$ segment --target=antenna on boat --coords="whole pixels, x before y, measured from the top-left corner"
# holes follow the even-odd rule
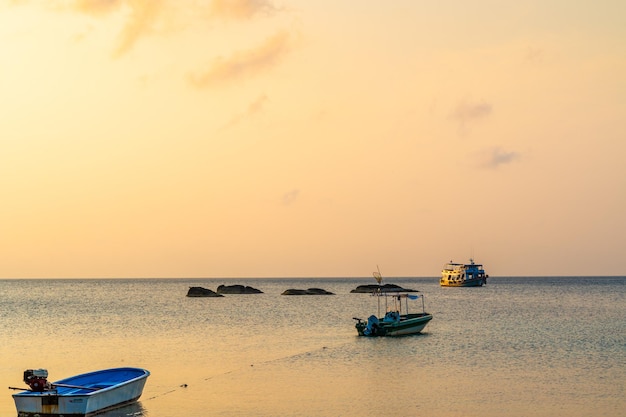
[[[380,272],[379,266],[377,264],[377,272],[374,272],[373,275],[379,285],[381,284],[382,280],[382,276]]]
[[[378,314],[380,317],[380,302],[381,288],[380,288],[382,281],[382,277],[379,266],[377,264],[377,271],[372,273],[379,286],[375,291],[374,293],[377,297],[378,309]]]

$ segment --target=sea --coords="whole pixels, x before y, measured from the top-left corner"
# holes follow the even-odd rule
[[[365,319],[377,311],[377,297],[350,292],[359,285],[376,283],[370,278],[191,279],[0,279],[0,393],[0,417],[16,417],[11,387],[23,387],[23,370],[46,368],[52,381],[99,369],[126,366],[147,368],[151,373],[138,403],[105,413],[101,417],[142,416],[157,417],[262,416],[366,417],[370,416],[481,417],[626,417],[626,277],[492,277],[483,288],[440,288],[438,278],[385,278],[385,282],[421,291],[426,310],[434,316],[422,334],[395,338],[358,337],[354,317]],[[220,285],[250,285],[264,293],[213,298],[193,298],[185,296],[192,285],[215,290]],[[286,289],[323,288],[334,295],[281,295]],[[421,298],[408,308],[421,310]]]

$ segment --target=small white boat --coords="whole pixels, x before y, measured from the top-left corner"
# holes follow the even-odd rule
[[[19,417],[77,417],[90,416],[131,403],[139,399],[141,395],[147,379],[150,374],[147,370],[139,368],[124,367],[108,369],[82,374],[64,379],[51,383],[47,381],[48,373],[45,369],[29,369],[24,372],[24,381],[30,388],[13,395]]]
[[[366,321],[362,319],[354,317],[357,322],[355,325],[359,336],[375,337],[388,336],[401,336],[417,334],[421,332],[432,319],[434,317],[425,311],[423,295],[412,294],[397,291],[389,292],[384,291],[381,285],[382,279],[379,271],[373,274],[380,286],[372,292],[372,296],[376,296],[378,303],[378,315],[371,315]],[[409,313],[409,300],[417,300],[421,298],[421,312]],[[384,301],[385,315],[381,317],[382,302]]]
[[[441,274],[440,285],[450,287],[460,287],[481,286],[486,284],[488,276],[485,272],[482,264],[475,264],[473,259],[470,259],[470,264],[463,264],[451,262],[444,265]]]

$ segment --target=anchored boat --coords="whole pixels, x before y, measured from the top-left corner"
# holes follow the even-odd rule
[[[82,374],[57,381],[53,383],[48,382],[48,372],[44,369],[31,369],[24,371],[24,382],[30,387],[26,389],[9,387],[11,389],[23,391],[13,395],[19,417],[77,417],[90,416],[134,402],[141,396],[147,377],[151,374],[147,370],[139,368],[124,367],[108,369]]]
[[[355,325],[359,336],[375,337],[388,336],[400,336],[416,334],[421,332],[432,318],[431,314],[425,312],[424,301],[423,295],[397,291],[389,292],[383,290],[384,287],[380,285],[382,281],[380,272],[373,274],[379,285],[371,294],[377,298],[378,310],[378,315],[372,315],[366,320],[354,317],[357,322]],[[409,301],[421,300],[421,311],[409,313]],[[384,316],[380,316],[383,306],[386,312]]]
[[[442,270],[440,282],[440,286],[455,287],[460,287],[481,286],[486,284],[488,276],[485,272],[482,264],[475,264],[473,259],[470,259],[470,264],[463,264],[451,262],[445,264]]]

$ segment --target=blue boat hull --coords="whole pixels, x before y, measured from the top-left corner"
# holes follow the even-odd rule
[[[61,380],[52,383],[53,389],[41,392],[25,391],[13,395],[19,417],[55,417],[62,416],[67,417],[90,416],[134,402],[140,397],[150,372],[144,369],[127,367],[125,368],[115,368],[97,371],[79,375]]]

